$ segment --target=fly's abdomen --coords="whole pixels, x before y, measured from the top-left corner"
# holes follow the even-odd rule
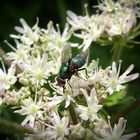
[[[81,57],[83,56],[77,55],[79,56],[75,56],[75,57],[71,59],[71,65],[73,65],[75,69],[77,69],[83,66],[84,65],[86,61]]]
[[[59,73],[59,75],[61,79],[67,79],[69,74],[69,68],[68,63],[64,63],[63,65],[62,63]]]

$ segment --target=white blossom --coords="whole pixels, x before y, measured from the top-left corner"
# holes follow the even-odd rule
[[[99,136],[95,137],[95,140],[128,140],[137,135],[135,134],[137,133],[132,133],[123,135],[126,125],[126,120],[124,118],[120,118],[117,125],[116,123],[113,128],[112,125],[111,127],[110,121],[109,119],[108,124],[105,124],[109,126],[107,127],[109,128],[105,127],[101,129],[105,129],[99,132],[101,133],[96,134]]]
[[[74,12],[70,11],[67,11],[67,16],[68,14],[67,20],[70,25],[72,25],[72,28],[74,28],[74,30],[82,29],[86,29],[87,27],[86,28],[86,23],[87,23],[90,21],[90,17],[88,15],[84,16],[77,16]]]
[[[65,108],[67,108],[70,104],[71,102],[75,102],[73,92],[72,94],[73,90],[74,89],[71,89],[67,83],[66,86],[66,90],[64,94],[62,87],[61,89],[59,88],[57,87],[59,86],[54,85],[57,83],[50,83],[50,85],[55,92],[59,94],[57,95],[52,96],[54,97],[48,97],[48,100],[51,102],[48,102],[48,106],[51,107],[59,104],[63,101],[65,101]]]
[[[15,66],[14,64],[12,65],[11,66],[8,70],[8,71],[7,73],[4,65],[3,63],[3,71],[0,67],[0,90],[4,89],[8,90],[17,80],[16,76],[15,75],[15,69],[16,71]]]
[[[72,32],[72,31],[67,23],[66,25],[65,23],[64,31],[63,29],[62,35],[60,29],[59,30],[59,25],[57,25],[57,30],[55,30],[55,29],[52,25],[52,40],[56,46],[62,47],[63,46],[67,43],[65,42],[68,41],[71,36]]]
[[[79,105],[77,105],[77,110],[79,113],[79,118],[80,116],[82,120],[88,120],[88,119],[92,121],[97,120],[95,119],[99,119],[98,118],[97,112],[102,108],[102,105],[99,105],[98,98],[97,100],[96,92],[94,88],[92,88],[92,89],[89,96],[88,95],[87,91],[83,89],[81,89],[82,92],[86,100],[87,104],[87,106]]]
[[[106,29],[105,29],[107,33],[111,36],[118,35],[127,35],[131,29],[136,23],[136,16],[134,11],[132,10],[134,9],[123,8],[125,9],[120,10],[122,11],[116,13],[115,15],[112,14],[108,15],[110,14],[105,14],[104,22],[106,26]]]
[[[6,60],[11,60],[11,66],[7,71],[2,61],[2,70],[0,67],[0,106],[8,105],[16,110],[14,112],[19,114],[24,117],[21,125],[31,127],[36,134],[27,135],[25,139],[30,140],[38,139],[47,140],[65,140],[70,139],[74,140],[79,139],[110,140],[128,140],[136,135],[136,133],[128,134],[124,134],[126,124],[126,120],[124,118],[120,118],[117,125],[111,124],[108,118],[108,122],[103,119],[109,112],[104,113],[102,109],[103,105],[106,104],[106,100],[102,102],[105,97],[108,101],[108,96],[125,88],[126,83],[136,79],[139,75],[138,73],[130,74],[134,67],[133,64],[129,66],[125,72],[121,74],[121,63],[117,66],[114,61],[111,66],[109,66],[105,69],[99,66],[99,61],[92,60],[92,61],[88,66],[88,60],[84,67],[87,71],[80,71],[81,69],[76,69],[74,73],[70,72],[72,68],[75,68],[71,60],[74,56],[70,55],[71,51],[75,51],[75,48],[71,50],[67,50],[67,46],[71,48],[76,47],[82,51],[88,50],[92,43],[100,45],[110,45],[108,46],[116,45],[116,41],[125,41],[123,42],[117,42],[126,45],[137,43],[139,42],[133,40],[139,33],[139,25],[137,25],[137,16],[139,16],[138,12],[140,8],[136,6],[139,5],[138,0],[120,0],[116,1],[110,0],[100,0],[99,4],[95,6],[97,9],[94,14],[89,15],[86,8],[85,11],[85,15],[77,15],[71,11],[67,11],[67,23],[62,31],[59,24],[54,25],[52,21],[49,22],[46,29],[38,27],[38,18],[36,24],[32,27],[29,26],[24,19],[20,18],[21,27],[15,27],[15,30],[19,33],[16,35],[10,35],[15,41],[15,46],[7,42],[6,43],[13,51],[6,53]],[[82,43],[78,43],[69,41],[74,38],[72,37],[80,38]],[[63,88],[57,78],[62,78],[62,85],[64,80],[64,84]],[[93,59],[91,50],[89,50],[89,55]],[[67,62],[67,67],[63,68],[63,67]],[[65,52],[65,46],[66,48],[66,55]]]
[[[101,83],[104,76],[106,75],[106,71],[99,66],[99,62],[94,60],[89,64],[89,66],[87,68],[89,77],[88,80],[89,84],[92,84]]]
[[[124,84],[131,81],[136,79],[137,77],[138,79],[139,74],[137,73],[129,75],[128,74],[133,70],[134,66],[133,64],[128,67],[126,71],[122,74],[120,75],[121,62],[119,63],[118,70],[117,69],[116,63],[114,62],[113,61],[111,69],[109,70],[107,75],[104,78],[103,76],[102,82],[103,82],[102,84],[107,88],[106,91],[107,93],[108,91],[111,95],[114,92],[119,91],[125,87],[123,84]]]
[[[137,10],[132,2],[128,1],[127,3],[123,3],[123,1],[119,1],[115,2],[112,0],[103,0],[102,3],[97,6],[97,7],[104,12],[102,12],[103,22],[105,26],[105,30],[108,34],[109,36],[122,35],[127,35],[131,29],[136,23],[136,20]]]
[[[30,46],[29,46],[19,43],[19,41],[15,40],[16,44],[16,48],[15,48],[11,45],[9,43],[10,48],[11,47],[13,51],[12,52],[8,52],[6,55],[6,59],[8,60],[12,60],[14,62],[12,63],[17,63],[18,64],[23,62],[27,60],[29,57]]]
[[[43,115],[44,111],[43,112],[44,102],[40,101],[42,100],[36,101],[32,101],[34,100],[30,97],[27,99],[25,99],[22,101],[21,110],[16,110],[15,113],[18,113],[22,115],[26,115],[26,116],[22,123],[21,123],[22,125],[29,124],[29,126],[33,128],[35,123],[35,120],[38,119],[43,119]]]
[[[58,140],[63,140],[65,136],[67,136],[69,133],[68,124],[69,126],[69,118],[66,116],[65,116],[61,118],[60,117],[58,113],[53,112],[52,115],[53,116],[49,119],[52,125],[47,124],[48,127],[44,133],[44,134],[46,137],[46,139],[51,140],[57,139]]]
[[[102,16],[101,16],[97,14],[98,15],[93,15],[90,17],[89,15],[83,16],[78,16],[74,13],[72,11],[68,11],[67,13],[68,15],[67,19],[68,23],[72,25],[72,28],[74,28],[74,30],[81,30],[81,33],[80,34],[76,33],[74,33],[75,36],[79,38],[83,39],[83,43],[79,46],[82,47],[83,47],[83,51],[84,51],[89,47],[92,42],[93,41],[97,41],[100,37],[104,30],[104,25],[102,21]]]
[[[117,2],[115,2],[112,0],[101,0],[101,3],[97,4],[99,5],[94,7],[97,7],[101,10],[105,12],[112,12],[112,11],[121,9],[121,3]]]
[[[87,84],[89,84],[87,80],[86,81],[86,77],[84,71],[81,71],[79,74],[81,78],[80,78],[76,76],[72,76],[71,81],[70,79],[70,84],[72,88],[73,89],[68,89],[72,91],[72,96],[74,97],[78,96],[81,92],[80,90],[81,88],[86,90],[87,89],[89,85]]]
[[[21,18],[20,21],[22,25],[22,27],[15,27],[15,30],[21,34],[22,35],[9,35],[13,38],[22,40],[20,41],[24,43],[23,44],[29,45],[33,45],[32,44],[37,42],[39,40],[40,34],[40,30],[38,26],[38,20],[37,22],[32,28],[30,27],[29,26],[24,19]]]
[[[32,57],[28,60],[19,65],[21,69],[28,73],[29,79],[33,85],[45,85],[43,84],[47,82],[46,80],[46,78],[47,80],[50,75],[51,71],[53,67],[53,63],[50,61],[48,61],[47,55],[40,56],[42,55],[38,54],[37,57],[32,56],[34,57]]]
[[[63,32],[62,30],[62,34],[59,27],[59,24],[56,25],[57,29],[55,29],[54,25],[53,27],[53,23],[51,20],[48,24],[48,28],[47,30],[43,29],[42,28],[42,33],[43,33],[41,37],[41,41],[45,43],[47,43],[46,49],[51,49],[55,48],[58,52],[61,52],[62,47],[65,45],[70,38],[72,34],[73,30],[72,27],[71,29],[68,23],[66,23]],[[69,42],[71,46],[75,46],[75,45],[77,46],[78,44],[77,43],[73,43]]]

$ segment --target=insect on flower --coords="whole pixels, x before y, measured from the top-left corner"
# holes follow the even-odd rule
[[[69,44],[68,44],[64,46],[62,53],[61,64],[62,62],[60,69],[56,80],[57,80],[59,86],[62,87],[63,87],[63,92],[65,91],[65,87],[66,81],[67,79],[67,82],[71,79],[72,75],[76,75],[79,76],[78,73],[78,71],[85,70],[87,75],[87,71],[86,68],[80,68],[86,63],[86,59],[88,55],[88,49],[81,53],[82,54],[77,55],[74,57],[72,57],[71,52],[71,48]],[[69,82],[68,84],[70,85]]]

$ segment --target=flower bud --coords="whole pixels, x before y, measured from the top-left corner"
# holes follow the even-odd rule
[[[24,85],[28,85],[29,84],[29,80],[26,78],[21,77],[19,80],[20,83]]]

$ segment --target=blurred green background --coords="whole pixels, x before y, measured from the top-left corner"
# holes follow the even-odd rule
[[[20,18],[24,18],[31,27],[36,23],[36,17],[40,18],[39,19],[39,26],[43,28],[47,28],[47,23],[51,20],[55,23],[53,24],[59,23],[62,30],[64,26],[66,21],[66,10],[70,10],[74,12],[79,15],[82,15],[84,12],[83,6],[85,2],[88,2],[89,6],[88,7],[89,13],[94,13],[94,11],[92,7],[93,5],[97,4],[97,0],[27,0],[2,0],[0,4],[0,48],[1,46],[4,51],[10,51],[6,44],[5,46],[4,40],[12,41],[9,36],[11,34],[16,34],[16,31],[14,29],[15,26],[20,26],[19,20]],[[131,64],[135,64],[135,69],[134,67],[133,73],[138,72],[140,72],[140,46],[138,45],[131,48],[124,48],[122,55],[122,61],[123,59],[122,68],[122,72]],[[90,48],[91,50],[91,56],[90,54],[91,59],[101,58],[100,59],[100,64],[104,67],[108,66],[110,64],[111,56],[111,51],[110,53],[111,48],[110,46],[102,47],[97,46],[99,45],[93,44]],[[140,130],[140,105],[128,114],[125,118],[128,120],[127,127],[128,129],[132,129],[139,128]],[[140,78],[136,80],[131,82],[128,87],[127,91],[127,96],[133,96],[136,100],[140,98]],[[3,113],[2,112],[1,117],[8,119],[17,122],[20,121],[15,119],[19,117],[16,115],[11,115],[11,111],[5,114]],[[133,99],[126,99],[119,107],[124,108],[125,108],[131,103],[133,103]],[[7,138],[11,139],[17,139],[16,136],[9,136],[2,134],[0,136],[0,140],[8,139]],[[110,110],[115,108],[117,110],[119,106],[113,106]],[[140,140],[140,136],[135,139]],[[137,41],[140,38],[136,38]]]

